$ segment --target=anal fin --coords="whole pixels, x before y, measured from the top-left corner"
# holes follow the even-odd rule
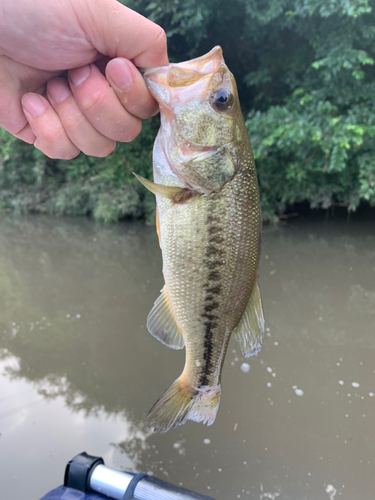
[[[152,335],[165,345],[174,349],[182,349],[184,346],[184,339],[171,310],[170,304],[165,285],[159,297],[155,302],[153,307],[147,318],[147,328]]]
[[[242,353],[246,358],[258,354],[262,346],[264,335],[264,320],[262,304],[258,282],[255,281],[248,304],[240,321],[234,333],[234,335],[241,349]]]

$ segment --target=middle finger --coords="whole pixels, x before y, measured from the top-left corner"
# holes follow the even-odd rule
[[[132,141],[141,131],[141,120],[134,116],[124,109],[117,97],[114,91],[109,85],[106,79],[95,65],[91,64],[77,69],[69,70],[68,74],[71,89],[78,104],[83,114],[93,126],[97,130],[105,136],[115,141],[128,142]]]

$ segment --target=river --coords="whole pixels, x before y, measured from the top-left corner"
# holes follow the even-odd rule
[[[0,471],[1,497],[8,500],[35,500],[62,483],[65,463],[82,450],[104,458],[106,465],[119,469],[145,472],[221,500],[251,499],[304,500],[367,500],[375,497],[375,225],[372,221],[314,220],[294,220],[281,227],[265,227],[260,270],[260,284],[267,328],[263,349],[256,358],[244,359],[234,339],[230,343],[222,377],[222,396],[217,421],[209,427],[191,422],[164,435],[153,435],[144,423],[148,409],[183,369],[184,353],[168,349],[146,332],[146,317],[162,287],[161,258],[155,229],[135,222],[106,226],[84,219],[69,220],[44,217],[2,217],[0,221]]]

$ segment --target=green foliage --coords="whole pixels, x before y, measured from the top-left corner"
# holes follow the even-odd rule
[[[327,208],[338,202],[353,210],[363,201],[375,206],[375,108],[374,100],[375,90],[375,25],[374,0],[234,0],[230,3],[222,0],[129,0],[124,3],[158,23],[167,31],[170,61],[181,61],[203,54],[218,44],[222,45],[226,61],[236,77],[242,105],[257,164],[264,217],[272,220],[294,203],[308,201],[311,207]],[[95,159],[81,156],[71,162],[59,162],[47,159],[30,147],[4,135],[0,135],[0,208],[22,211],[35,210],[68,215],[90,214],[99,219],[110,221],[125,217],[148,217],[153,211],[153,198],[137,186],[131,174],[132,169],[146,176],[151,174],[151,147],[156,129],[155,121],[146,124],[142,137],[130,145],[122,145],[107,159]]]
[[[49,159],[32,147],[19,141],[3,131],[0,131],[0,210],[14,210],[21,213],[32,212],[42,212],[51,214],[72,216],[83,215],[92,215],[99,220],[111,222],[126,218],[152,218],[154,207],[153,197],[141,187],[132,174],[133,170],[144,177],[151,176],[152,164],[151,150],[158,123],[155,119],[144,123],[142,132],[136,140],[128,144],[118,144],[114,152],[107,158],[93,158],[82,154],[70,161],[54,160]]]

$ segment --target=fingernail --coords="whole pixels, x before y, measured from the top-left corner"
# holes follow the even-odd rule
[[[69,86],[63,80],[59,80],[59,81],[50,82],[52,83],[48,86],[48,96],[53,103],[58,104],[65,100],[71,93]]]
[[[134,79],[131,71],[128,65],[124,61],[120,59],[115,59],[117,60],[110,61],[107,66],[107,75],[109,79],[114,85],[116,87],[120,90],[124,90],[132,84]]]
[[[69,71],[69,78],[74,86],[76,87],[83,83],[88,77],[90,74],[90,66],[85,66],[75,69]]]
[[[35,94],[28,94],[24,96],[22,100],[22,104],[25,109],[32,117],[36,118],[40,116],[46,109],[46,105],[43,99],[39,95]]]

